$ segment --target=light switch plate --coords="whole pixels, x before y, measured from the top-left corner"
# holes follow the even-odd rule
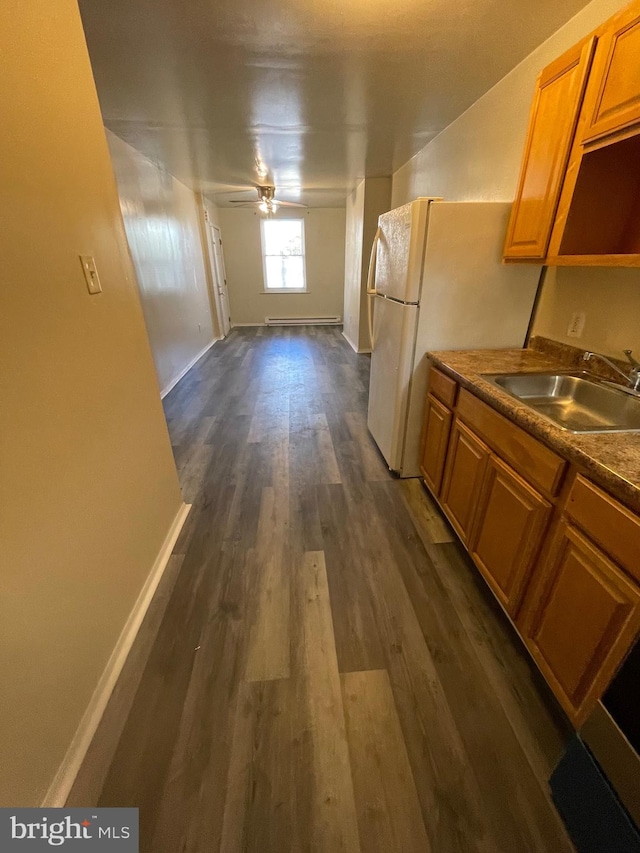
[[[584,312],[575,311],[572,316],[571,321],[567,329],[567,335],[570,337],[580,338],[583,332],[586,320],[586,316]]]
[[[88,290],[90,294],[99,294],[102,290],[94,258],[91,256],[81,255],[80,258]]]

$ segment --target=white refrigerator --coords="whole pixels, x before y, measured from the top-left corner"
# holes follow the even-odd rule
[[[511,204],[499,202],[453,202],[421,198],[380,216],[369,279],[372,343],[368,427],[390,469],[403,477],[419,476],[419,449],[428,373],[427,350],[521,347],[524,343],[541,271],[541,265],[504,265],[501,258]]]

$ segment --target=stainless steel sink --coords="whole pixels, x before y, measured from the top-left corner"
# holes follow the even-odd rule
[[[496,385],[558,426],[570,432],[583,433],[630,431],[640,431],[640,394],[625,389],[583,373],[562,374],[558,373],[539,373],[521,374],[483,374],[484,378]]]

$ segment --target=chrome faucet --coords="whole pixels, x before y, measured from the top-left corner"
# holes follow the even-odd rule
[[[603,361],[621,376],[625,379],[626,386],[636,391],[640,391],[640,363],[632,355],[632,350],[627,349],[623,351],[631,365],[631,369],[628,375],[607,357],[597,352],[586,351],[583,355],[583,360],[588,361],[592,358],[596,357]]]

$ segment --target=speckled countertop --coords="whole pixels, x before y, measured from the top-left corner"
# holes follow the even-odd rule
[[[562,430],[504,391],[483,378],[481,374],[532,372],[577,369],[569,351],[565,355],[559,347],[557,352],[541,352],[533,349],[515,350],[441,351],[429,352],[428,357],[441,369],[470,391],[561,455],[580,466],[591,479],[635,511],[640,513],[640,433],[624,433],[576,434]]]

